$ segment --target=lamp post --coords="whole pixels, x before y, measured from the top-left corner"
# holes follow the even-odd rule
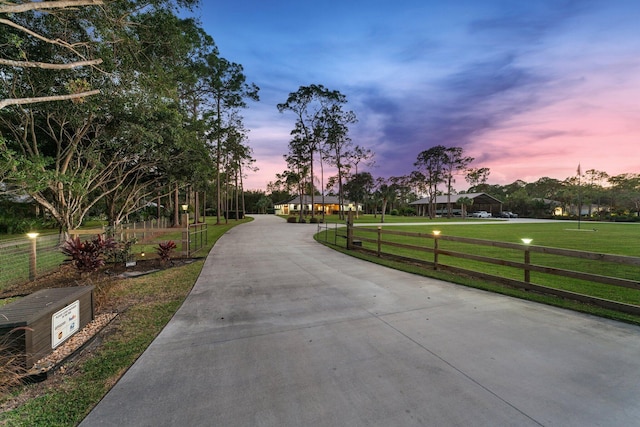
[[[441,232],[441,231],[437,230],[433,230],[432,232],[434,241],[434,270],[438,270],[438,248],[439,250],[438,239]]]
[[[187,204],[182,204],[181,206],[183,213],[183,217],[184,221],[183,224],[188,227],[188,222],[189,220],[188,215],[188,211],[189,205]]]
[[[525,246],[524,255],[524,261],[525,265],[524,270],[524,280],[526,283],[530,283],[530,271],[529,267],[530,263],[530,253],[529,246],[533,239],[529,238],[522,238],[521,240]]]
[[[40,234],[36,232],[31,232],[26,234],[31,242],[30,248],[29,265],[29,280],[32,281],[36,279],[37,273],[37,238]]]

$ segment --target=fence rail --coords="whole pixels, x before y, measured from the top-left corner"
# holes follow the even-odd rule
[[[414,264],[428,269],[448,271],[505,284],[522,289],[553,295],[631,314],[640,315],[640,265],[640,258],[524,244],[491,241],[479,239],[423,233],[416,233],[378,228],[356,227],[347,221],[346,227],[334,227],[333,233],[329,233],[330,225],[324,223],[318,230],[324,229],[326,241],[333,235],[333,243],[350,249]],[[584,285],[585,290],[578,292],[570,286],[562,286],[557,283],[559,276]],[[628,302],[629,293],[622,298],[614,297],[616,287],[630,290],[632,303]],[[586,261],[580,267],[586,271],[575,271],[575,260]],[[534,264],[531,260],[532,253],[538,258]],[[490,249],[481,251],[481,246]],[[532,281],[532,272],[537,274]]]
[[[107,236],[116,238],[122,241],[126,241],[135,238],[139,239],[143,242],[159,234],[170,232],[175,232],[176,228],[170,227],[169,221],[165,218],[141,222],[121,224],[114,226],[106,226],[90,229],[78,229],[69,231],[70,236],[87,235],[92,235],[103,234]]]

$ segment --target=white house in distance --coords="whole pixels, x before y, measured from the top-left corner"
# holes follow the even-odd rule
[[[458,200],[462,198],[468,198],[473,200],[473,205],[468,208],[467,214],[476,211],[484,210],[490,213],[494,216],[498,216],[502,209],[503,202],[485,193],[464,193],[447,196],[441,195],[436,197],[436,215],[447,215],[447,203],[450,201],[453,213],[460,213],[462,208]],[[429,198],[423,198],[409,204],[415,207],[418,216],[428,216],[429,210]]]
[[[336,214],[341,210],[346,212],[357,210],[362,213],[362,205],[344,199],[344,203],[341,207],[337,196],[324,196],[324,204],[322,195],[314,195],[313,205],[315,213],[321,215],[323,211],[327,215]],[[275,215],[287,215],[299,213],[301,209],[310,214],[312,208],[310,195],[304,195],[301,203],[299,195],[287,201],[281,202],[274,204]]]

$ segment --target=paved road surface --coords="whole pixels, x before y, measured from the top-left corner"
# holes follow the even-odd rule
[[[90,414],[80,426],[386,426],[640,426],[640,328],[398,272],[336,253],[312,241],[315,224],[289,224],[273,216],[257,216],[256,221],[234,228],[215,245],[196,284],[183,306],[148,349]]]

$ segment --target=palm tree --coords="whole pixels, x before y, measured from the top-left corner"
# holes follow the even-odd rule
[[[391,185],[387,184],[383,178],[378,178],[377,181],[378,185],[378,189],[377,191],[379,199],[382,203],[381,218],[381,222],[384,223],[385,213],[387,206],[388,202],[394,202],[397,194],[396,191],[396,185],[392,184]]]
[[[466,218],[466,215],[468,211],[468,207],[472,206],[474,202],[474,200],[475,199],[464,196],[466,197],[460,197],[457,202],[461,205],[462,209],[462,219]]]

